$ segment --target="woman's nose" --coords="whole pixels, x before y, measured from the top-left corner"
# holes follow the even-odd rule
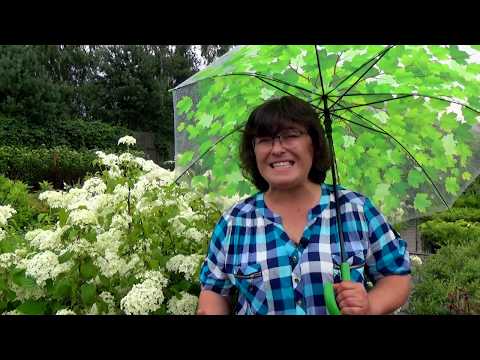
[[[272,153],[276,153],[280,152],[280,153],[284,151],[285,150],[281,142],[280,137],[274,137],[272,141],[273,141],[272,146]]]

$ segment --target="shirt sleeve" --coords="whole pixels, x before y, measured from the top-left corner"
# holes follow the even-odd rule
[[[411,273],[409,254],[407,248],[407,244],[395,230],[390,225],[382,214],[376,209],[367,197],[364,208],[365,216],[368,224],[370,247],[366,261],[368,268],[368,276],[375,282],[385,276],[392,275],[405,275]]]
[[[209,245],[207,255],[200,272],[200,281],[203,290],[211,290],[223,296],[229,296],[233,285],[225,272],[226,252],[225,246],[228,234],[229,224],[223,215],[222,217],[215,226]]]

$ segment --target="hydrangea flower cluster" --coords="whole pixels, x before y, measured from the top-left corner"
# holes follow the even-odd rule
[[[203,194],[190,186],[173,184],[175,173],[159,166],[152,161],[134,156],[128,151],[121,154],[107,154],[98,150],[97,161],[103,171],[85,180],[82,185],[68,188],[41,192],[38,198],[48,206],[47,220],[42,227],[26,232],[19,240],[14,250],[0,252],[0,274],[6,281],[7,292],[0,289],[0,299],[8,298],[0,313],[23,313],[32,301],[39,305],[28,311],[60,315],[89,314],[194,314],[198,300],[198,269],[205,256],[211,232],[222,211],[213,201],[206,200]],[[16,211],[9,205],[0,207],[0,241],[5,235],[7,221]],[[125,136],[118,141],[129,148],[137,143],[133,137]]]

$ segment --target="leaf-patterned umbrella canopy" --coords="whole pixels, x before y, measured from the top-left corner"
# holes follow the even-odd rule
[[[241,130],[252,110],[267,99],[290,94],[306,100],[318,109],[320,120],[324,121],[326,109],[330,112],[338,173],[341,185],[370,197],[373,201],[393,223],[410,219],[449,207],[480,172],[480,46],[441,45],[437,46],[307,45],[259,45],[236,47],[205,69],[199,72],[174,89],[176,139],[175,144],[177,172],[188,169],[192,180],[204,186],[206,190],[229,196],[236,194],[247,196],[255,192],[254,188],[242,175],[238,158],[238,146]]]

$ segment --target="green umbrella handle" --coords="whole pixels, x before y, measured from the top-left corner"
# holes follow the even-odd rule
[[[341,313],[336,303],[333,285],[333,283],[324,283],[324,296],[328,314],[333,315],[340,315]],[[350,267],[347,262],[342,263],[340,268],[342,281],[351,281],[350,271]]]

